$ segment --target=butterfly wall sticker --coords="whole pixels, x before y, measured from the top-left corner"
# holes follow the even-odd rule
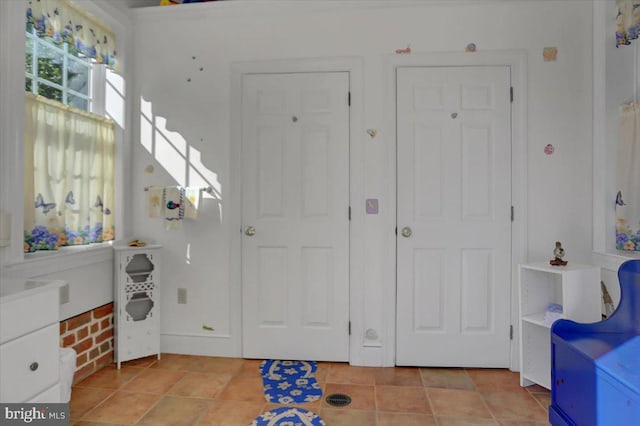
[[[627,204],[623,202],[621,191],[618,191],[616,196],[616,200],[615,201],[616,205],[623,206]]]
[[[47,203],[45,202],[41,193],[38,193],[36,197],[35,205],[36,209],[42,207],[43,210],[42,210],[45,215],[54,208],[56,207],[56,203],[50,202],[52,203]]]

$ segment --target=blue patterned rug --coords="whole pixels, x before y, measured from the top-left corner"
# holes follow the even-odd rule
[[[304,409],[295,407],[281,407],[262,414],[257,417],[249,426],[275,426],[280,425],[285,426],[326,426],[326,424],[319,416],[314,413]]]
[[[313,374],[317,369],[317,363],[310,361],[291,361],[267,360],[260,364],[260,371],[263,381],[264,391],[265,397],[268,402],[281,404],[291,404],[318,401],[322,395],[322,391]]]

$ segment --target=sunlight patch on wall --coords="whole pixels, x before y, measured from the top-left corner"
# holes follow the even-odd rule
[[[179,133],[166,130],[166,119],[162,117],[155,117],[155,158],[172,177],[178,186],[187,186],[186,177],[186,155],[187,145],[185,140]]]
[[[107,69],[106,74],[105,102],[106,112],[107,116],[113,120],[122,128],[124,128],[125,95],[124,80],[121,76],[112,71]]]
[[[144,100],[144,98],[140,98],[140,108],[141,112],[140,119],[140,142],[143,147],[151,154],[153,154],[153,131],[152,114],[151,103]]]

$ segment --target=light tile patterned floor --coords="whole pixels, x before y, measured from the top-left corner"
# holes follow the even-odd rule
[[[536,385],[526,388],[519,387],[519,374],[498,369],[412,368],[378,368],[354,367],[339,363],[319,363],[315,376],[323,388],[323,396],[337,392],[349,394],[353,401],[347,408],[330,407],[324,400],[302,406],[320,415],[328,426],[497,425],[527,426],[547,425],[547,409],[550,399],[549,391]],[[261,413],[278,406],[265,402],[257,360],[164,354],[159,362],[153,357],[127,362],[118,370],[113,366],[106,367],[74,386],[70,405],[72,425],[133,425],[166,426],[191,425],[246,426]]]

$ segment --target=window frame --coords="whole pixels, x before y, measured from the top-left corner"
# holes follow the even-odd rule
[[[37,31],[34,28],[26,30],[25,48],[25,83],[30,79],[31,92],[39,96],[39,85],[47,86],[55,89],[61,91],[62,97],[61,103],[76,108],[89,112],[95,113],[96,105],[94,93],[96,84],[96,68],[95,61],[77,56],[70,52],[68,43],[57,43],[48,37],[42,38],[37,35]],[[62,84],[55,83],[39,76],[38,62],[40,46],[45,46],[62,56]],[[88,72],[88,89],[86,95],[71,89],[68,85],[67,75],[69,66],[72,63],[86,67]],[[69,95],[86,101],[87,109],[79,108],[75,106],[69,105]],[[26,67],[27,61],[27,55],[31,52],[31,73],[28,72]],[[33,47],[30,51],[26,47],[30,40]],[[51,99],[57,101],[57,99]]]

